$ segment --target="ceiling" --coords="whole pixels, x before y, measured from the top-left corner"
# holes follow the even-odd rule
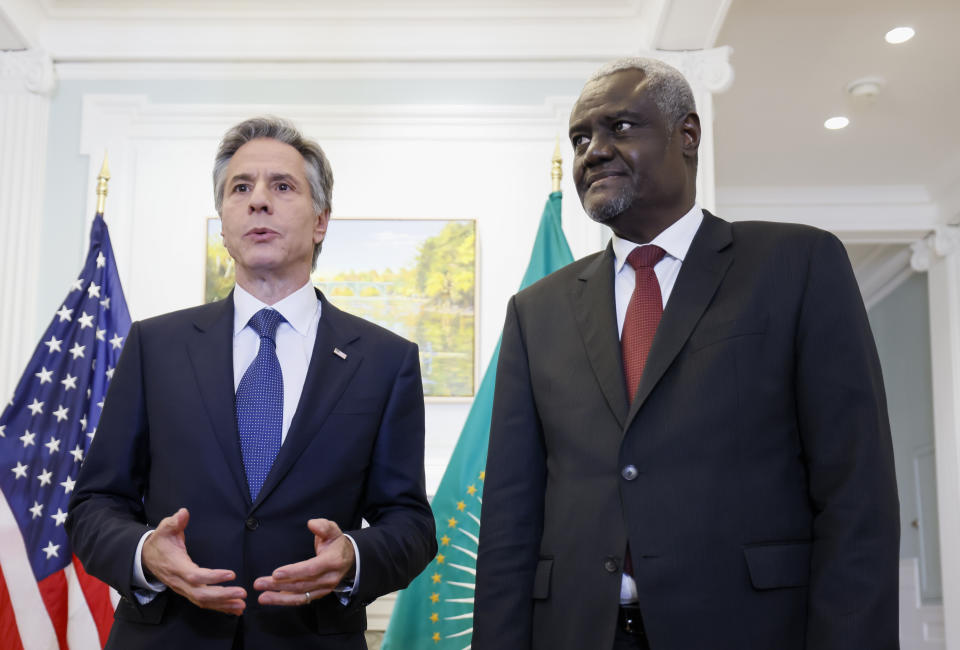
[[[820,186],[853,185],[922,185],[935,197],[960,180],[960,131],[952,127],[952,108],[960,105],[960,77],[954,67],[960,59],[960,2],[953,0],[734,0],[717,42],[734,46],[733,64],[737,80],[728,92],[716,98],[717,144],[719,185],[745,186],[762,185]],[[886,83],[875,100],[853,98],[844,90],[851,81],[868,76],[880,76]],[[882,38],[889,29],[901,25],[913,26],[917,36],[902,45],[890,45]],[[822,122],[831,115],[845,115],[852,121],[845,130],[827,131]]]
[[[722,208],[725,196],[788,196],[782,203],[797,203],[797,197],[828,194],[863,205],[920,207],[943,224],[960,222],[960,131],[953,126],[953,109],[960,105],[960,75],[952,68],[960,58],[960,2],[953,0],[545,0],[272,0],[33,0],[0,0],[0,49],[42,48],[58,63],[281,62],[404,61],[491,64],[505,70],[517,64],[545,74],[579,74],[616,55],[651,49],[692,49],[729,45],[735,80],[728,92],[715,96],[716,180]],[[880,277],[899,278],[909,259],[904,244],[851,246],[851,254],[864,288]],[[882,78],[882,92],[872,100],[851,97],[845,90],[850,81],[869,75]],[[882,40],[886,31],[901,24],[916,28],[916,38],[896,47]],[[827,132],[822,121],[840,113],[851,119],[845,130]],[[889,290],[887,281],[873,295]]]

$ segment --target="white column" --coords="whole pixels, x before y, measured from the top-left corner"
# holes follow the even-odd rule
[[[960,227],[944,225],[924,240],[913,245],[914,254],[911,263],[915,269],[928,271],[935,448],[937,479],[937,495],[939,520],[946,650],[960,650],[960,555],[957,551],[960,547]]]
[[[683,51],[655,51],[650,55],[677,68],[687,79],[693,91],[702,128],[698,159],[697,190],[697,199],[701,206],[713,212],[716,210],[714,124],[713,94],[725,92],[733,83],[734,71],[728,60],[733,49],[727,46],[712,49]]]
[[[56,262],[41,259],[42,198],[44,185],[50,96],[55,80],[52,62],[45,53],[34,50],[8,52],[0,51],[0,197],[0,292],[3,307],[0,311],[0,404],[5,405],[37,342],[36,288],[41,264]]]

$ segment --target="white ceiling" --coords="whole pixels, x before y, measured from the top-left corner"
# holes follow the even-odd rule
[[[960,3],[955,0],[734,0],[717,42],[732,45],[736,82],[726,94],[716,97],[718,184],[733,186],[768,185],[818,186],[857,185],[922,185],[935,197],[960,180],[960,132],[953,126],[955,107],[960,106],[960,75],[955,67],[960,60]],[[865,76],[881,76],[887,83],[874,101],[853,98],[844,90],[849,82]],[[892,46],[882,39],[887,30],[900,25],[914,26],[917,35],[907,43]],[[840,131],[828,131],[821,126],[827,117],[840,114],[850,117],[850,126]]]

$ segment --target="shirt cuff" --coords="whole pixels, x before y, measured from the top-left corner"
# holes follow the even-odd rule
[[[348,534],[344,533],[344,535],[351,543],[353,547],[355,558],[355,567],[354,576],[349,579],[345,579],[333,590],[342,605],[348,605],[355,588],[359,585],[360,573],[360,558],[357,544],[353,538]]]
[[[166,585],[159,581],[152,581],[147,579],[143,570],[142,563],[142,549],[145,541],[154,531],[149,529],[140,539],[135,554],[133,565],[133,592],[140,605],[145,605],[152,601],[158,593],[167,589]]]

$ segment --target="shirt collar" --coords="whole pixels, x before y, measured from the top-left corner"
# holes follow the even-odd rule
[[[660,246],[669,256],[678,260],[682,263],[689,249],[693,239],[703,219],[703,211],[696,202],[691,210],[655,237],[649,244]],[[611,239],[615,258],[615,275],[620,272],[629,254],[638,244],[634,242],[621,238],[614,234]]]
[[[262,308],[269,307],[278,311],[297,333],[302,336],[306,334],[317,311],[320,307],[320,303],[312,283],[308,281],[305,285],[293,293],[272,305],[267,305],[238,285],[235,286],[233,295],[235,316],[234,323],[234,335],[238,334],[247,324],[252,316]]]

